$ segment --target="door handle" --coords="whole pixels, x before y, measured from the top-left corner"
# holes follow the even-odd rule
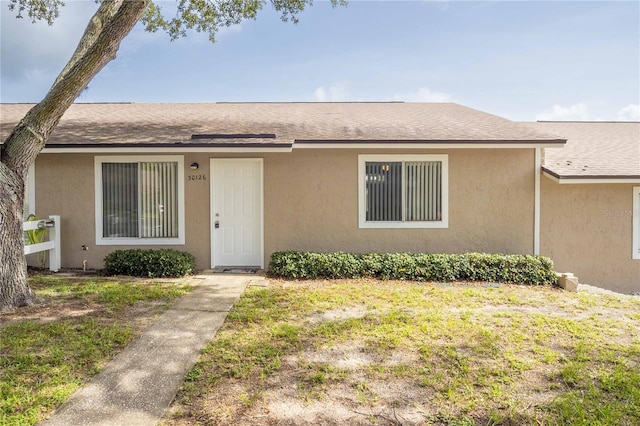
[[[214,225],[215,229],[218,229],[220,226],[219,221],[215,221]]]

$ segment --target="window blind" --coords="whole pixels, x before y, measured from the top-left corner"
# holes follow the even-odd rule
[[[415,162],[365,162],[366,221],[383,221],[387,222],[398,221],[442,221],[442,161],[417,161]]]
[[[178,237],[177,174],[177,162],[142,162],[140,163],[102,163],[103,229],[103,237],[158,238]]]
[[[402,221],[402,205],[401,201],[402,193],[402,162],[366,162],[366,180],[367,202],[366,221]]]
[[[441,220],[442,203],[441,184],[441,162],[405,162],[406,213],[405,221],[430,221]]]
[[[138,237],[138,232],[137,212],[138,200],[138,167],[137,163],[102,163],[103,216],[103,237]]]
[[[141,179],[140,198],[141,207],[140,224],[141,238],[165,238],[178,236],[177,197],[177,164],[170,162],[146,162],[140,164],[140,175]]]

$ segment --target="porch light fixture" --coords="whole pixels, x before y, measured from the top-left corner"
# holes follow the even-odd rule
[[[191,162],[190,168],[194,170],[197,170],[199,168],[199,164],[196,162],[192,163]]]

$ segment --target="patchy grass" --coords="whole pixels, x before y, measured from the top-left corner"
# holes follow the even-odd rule
[[[40,299],[37,305],[7,312],[0,314],[0,425],[32,425],[43,419],[86,381],[94,375],[159,313],[165,309],[172,300],[189,291],[191,287],[181,284],[162,284],[138,280],[124,281],[105,279],[72,280],[45,276],[35,276],[30,279],[30,284]]]
[[[472,284],[441,285],[367,280],[341,281],[299,282],[271,281],[269,288],[248,288],[190,375],[163,422],[169,425],[198,424],[326,424],[541,425],[638,425],[640,420],[640,299],[589,293],[568,293],[554,288]]]

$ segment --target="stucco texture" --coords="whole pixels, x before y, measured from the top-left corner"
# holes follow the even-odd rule
[[[211,268],[209,191],[210,185],[209,158],[246,157],[264,159],[264,243],[265,267],[272,252],[281,250],[415,252],[456,252],[479,251],[497,253],[533,253],[534,191],[534,149],[468,149],[397,151],[368,149],[366,154],[449,154],[449,227],[445,229],[358,229],[358,196],[357,177],[358,151],[347,149],[324,150],[302,149],[287,153],[251,154],[242,155],[197,153],[184,155],[185,178],[186,244],[176,246],[139,246],[143,248],[169,247],[191,252],[196,258],[198,268]],[[116,249],[133,248],[138,246],[95,246],[95,211],[94,156],[90,154],[41,154],[36,163],[36,215],[60,214],[62,219],[62,263],[64,267],[80,268],[86,259],[88,268],[102,268],[105,255]],[[207,180],[188,180],[188,175],[203,175]],[[188,167],[194,161],[201,166],[195,171]],[[84,252],[81,245],[85,245],[90,249]]]
[[[142,248],[170,248],[189,251],[195,256],[198,268],[208,268],[210,256],[209,241],[209,191],[208,160],[200,161],[201,167],[195,172],[188,167],[195,160],[194,156],[185,155],[185,241],[186,245],[116,246],[96,245],[95,228],[95,209],[94,154],[41,154],[36,161],[36,216],[45,217],[51,214],[59,214],[61,218],[62,267],[81,268],[85,259],[89,269],[99,269],[103,267],[103,259],[110,252],[117,249]],[[206,175],[207,181],[187,181],[187,175]],[[81,250],[83,245],[88,246],[88,251]]]
[[[533,210],[534,165],[533,150],[467,150],[396,152],[371,150],[366,154],[438,154],[445,153],[449,155],[449,227],[445,229],[358,229],[358,191],[357,174],[358,152],[354,150],[305,150],[270,158],[265,164],[265,204],[266,254],[281,250],[347,251],[358,252],[378,251],[383,252],[455,252],[478,251],[514,253],[531,253],[533,248]]]
[[[640,260],[632,258],[632,195],[633,184],[559,184],[543,176],[541,183],[541,254],[551,257],[554,261],[556,270],[562,272],[571,272],[579,278],[579,282],[596,286],[619,292],[630,293],[640,292]]]

